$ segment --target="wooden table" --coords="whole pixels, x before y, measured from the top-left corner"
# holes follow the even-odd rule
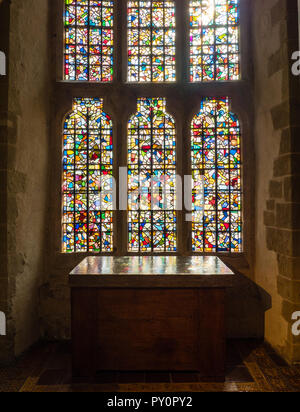
[[[217,257],[91,257],[87,258],[70,273],[70,281],[72,300],[73,377],[92,377],[99,371],[196,371],[203,377],[223,379],[225,374],[225,334],[224,305],[225,289],[232,286],[234,275]]]

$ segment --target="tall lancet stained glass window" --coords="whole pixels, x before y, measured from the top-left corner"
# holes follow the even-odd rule
[[[226,252],[233,253],[242,251],[242,198],[241,175],[241,138],[239,121],[236,115],[230,112],[228,98],[216,99],[207,98],[202,101],[200,112],[194,118],[192,124],[192,170],[195,192],[199,183],[203,178],[204,188],[204,210],[196,204],[198,200],[194,198],[193,225],[193,250],[201,252]]]
[[[128,1],[128,82],[174,82],[176,79],[175,56],[175,37],[176,33],[175,28],[175,1],[164,1],[144,0],[142,1]]]
[[[190,0],[190,79],[193,82],[220,81],[239,80],[240,76],[239,23],[240,18],[239,7],[239,0]]]
[[[175,121],[166,111],[166,98],[140,98],[137,105],[137,113],[130,119],[128,128],[128,200],[129,238],[129,252],[175,252],[177,247],[176,220],[176,142]]]
[[[75,98],[73,104],[73,112],[66,117],[64,126],[63,159],[63,248],[63,253],[86,252],[111,252],[113,248],[112,234],[113,230],[113,183],[112,179],[113,163],[112,128],[112,122],[110,116],[103,111],[103,99]]]
[[[64,17],[65,33],[64,76],[65,80],[74,81],[84,81],[111,82],[113,78],[113,14],[114,1],[78,0],[65,0],[65,13]]]

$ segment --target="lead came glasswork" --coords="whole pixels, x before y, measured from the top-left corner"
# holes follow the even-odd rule
[[[176,79],[175,56],[176,53],[175,48],[176,25],[175,20],[175,1],[159,1],[150,0],[146,1],[128,1],[128,82],[174,82]]]
[[[242,198],[241,175],[241,138],[239,121],[236,115],[229,111],[229,98],[215,99],[205,98],[201,104],[201,110],[194,118],[192,124],[192,145],[191,149],[192,169],[195,190],[200,179],[204,177],[204,217],[198,207],[197,200],[194,196],[194,205],[192,231],[193,251],[204,252],[229,252],[233,253],[242,251],[242,208],[241,204]]]
[[[175,122],[173,118],[166,113],[166,99],[162,98],[138,98],[137,113],[129,120],[128,131],[128,204],[129,234],[129,252],[175,252],[177,247],[176,225],[177,221],[175,200],[176,202],[176,149]]]
[[[63,157],[63,231],[63,243],[62,248],[64,253],[85,252],[111,252],[113,248],[112,238],[113,226],[113,188],[112,184],[113,158],[112,129],[112,122],[110,116],[103,111],[103,99],[75,98],[73,104],[73,112],[65,119],[64,130]]]
[[[240,22],[239,4],[239,0],[190,0],[190,82],[197,82],[238,80],[240,76],[239,26]]]
[[[64,76],[65,80],[78,81],[86,81],[109,82],[113,81],[113,13],[114,1],[80,0],[65,0],[65,12],[64,16],[65,34],[65,51]]]

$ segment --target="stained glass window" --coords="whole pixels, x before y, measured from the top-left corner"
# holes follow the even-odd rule
[[[175,59],[175,5],[174,1],[164,1],[145,0],[141,1],[128,1],[128,81],[133,82],[172,82],[176,80]]]
[[[128,131],[128,184],[129,252],[176,252],[176,246],[176,192],[176,148],[175,125],[174,119],[166,113],[166,99],[162,98],[138,98],[137,113],[129,120]]]
[[[66,117],[64,128],[63,167],[63,252],[67,253],[82,252],[111,252],[113,247],[112,240],[112,234],[113,184],[112,180],[113,158],[112,133],[112,122],[110,116],[103,111],[103,99],[75,98],[72,113]]]
[[[107,82],[111,82],[113,77],[113,1],[79,0],[65,0],[65,16],[64,20],[65,28],[65,57],[64,74],[65,80],[70,80]]]
[[[229,98],[215,99],[206,98],[202,101],[200,113],[195,116],[192,123],[192,170],[195,192],[200,181],[204,178],[204,214],[194,197],[193,224],[193,250],[201,252],[242,252],[242,217],[241,206],[242,202],[241,173],[241,151],[240,144],[241,138],[238,117],[229,111]]]
[[[222,81],[235,80],[239,79],[240,75],[239,38],[239,0],[190,0],[190,63],[191,67],[190,74],[190,79],[193,82],[210,81]]]

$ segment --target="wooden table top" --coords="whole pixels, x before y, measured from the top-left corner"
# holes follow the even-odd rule
[[[188,257],[166,256],[127,256],[125,257],[86,257],[70,274],[70,283],[71,287],[95,287],[118,288],[172,288],[231,287],[235,276],[233,272],[217,257],[192,256]]]

